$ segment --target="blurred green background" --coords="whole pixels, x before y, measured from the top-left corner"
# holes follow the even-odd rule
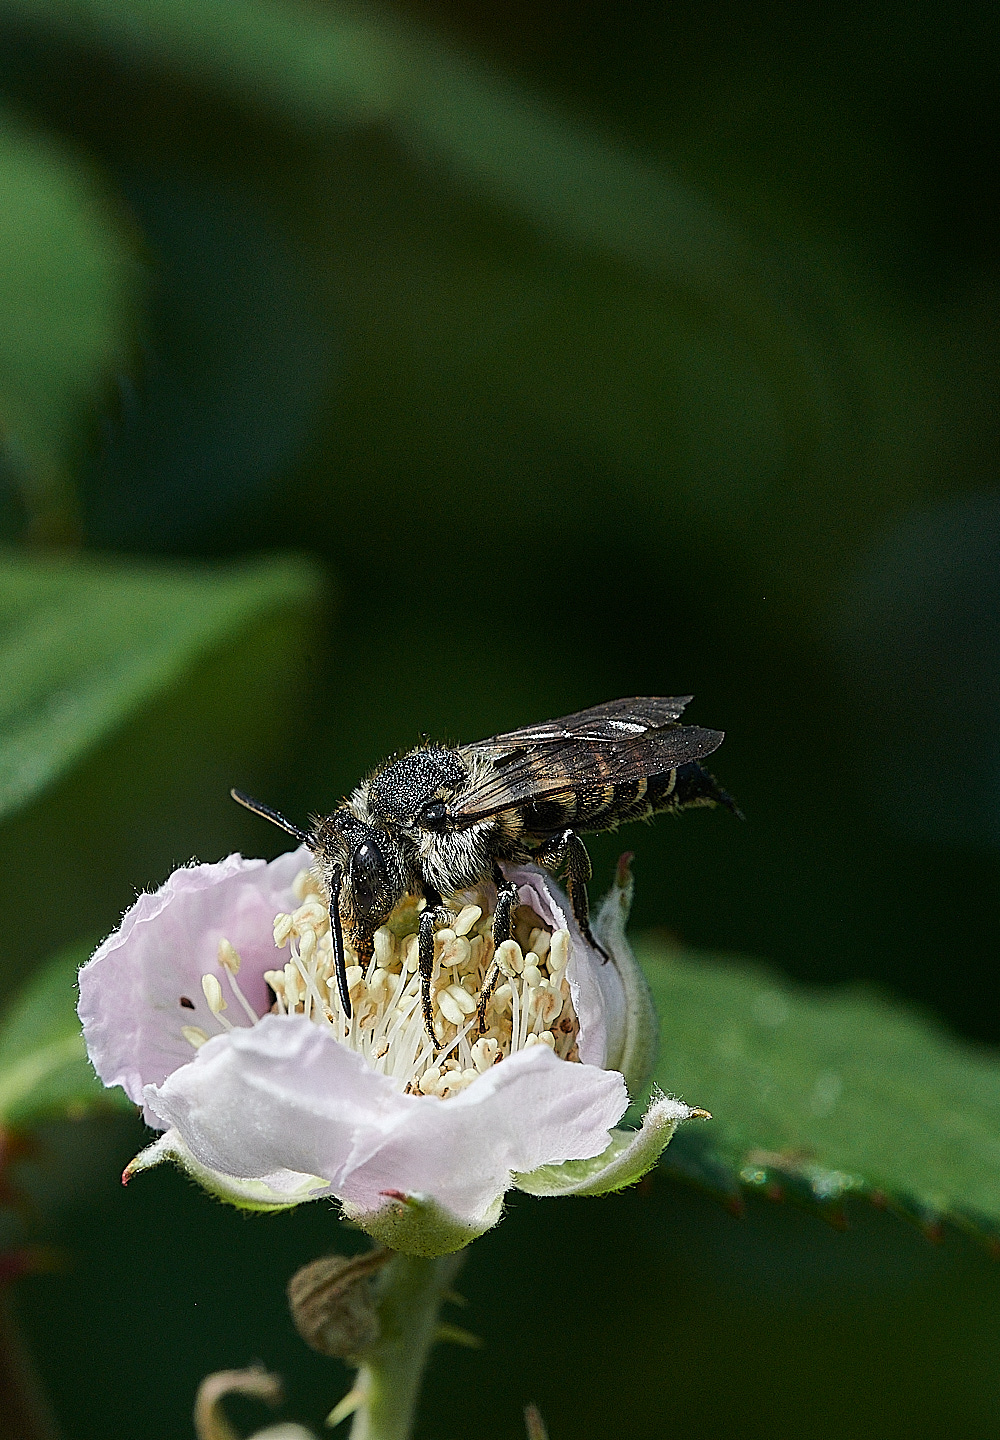
[[[417,0],[379,8],[293,0],[0,0],[0,485],[7,750],[0,749],[0,967],[7,995],[52,951],[108,933],[131,898],[192,856],[278,852],[282,839],[227,800],[236,783],[298,818],[332,806],[376,760],[422,733],[464,741],[620,695],[695,693],[691,718],[729,732],[713,767],[748,817],[699,813],[591,843],[599,889],[623,846],[636,850],[636,926],[692,948],[756,956],[813,986],[866,981],[981,1045],[1000,1043],[996,972],[1000,821],[1000,495],[996,489],[998,256],[995,18],[987,5],[615,4]],[[1000,1273],[985,1249],[949,1228],[940,1244],[855,1201],[847,1231],[753,1197],[742,1219],[660,1174],[647,1189],[601,1203],[516,1201],[502,1227],[474,1247],[462,1285],[483,1351],[441,1351],[428,1382],[421,1437],[515,1435],[533,1399],[558,1437],[643,1433],[770,1436],[995,1434]],[[114,1178],[142,1136],[128,1117],[53,1121],[32,1131],[2,1235],[54,1247],[58,1270],[20,1279],[10,1298],[64,1437],[184,1435],[197,1378],[256,1358],[287,1375],[291,1413],[317,1426],[347,1377],[300,1346],[282,1309],[290,1271],[343,1237],[325,1206],[248,1222],[160,1171],[120,1193]]]

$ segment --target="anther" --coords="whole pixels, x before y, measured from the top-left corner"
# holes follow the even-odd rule
[[[207,1033],[199,1027],[195,1026],[182,1026],[181,1033],[185,1040],[192,1045],[193,1048],[198,1049],[208,1041],[209,1037]]]
[[[497,947],[495,959],[502,972],[510,977],[520,974],[524,965],[523,955],[520,946],[513,940],[506,940]]]
[[[471,1053],[475,1069],[479,1072],[483,1072],[488,1069],[494,1064],[499,1047],[496,1039],[484,1038],[477,1041],[471,1048]]]
[[[467,966],[471,952],[470,942],[466,938],[451,934],[440,953],[440,962],[442,966],[454,967],[462,969]]]
[[[525,1049],[541,1044],[546,1046],[551,1049],[555,1050],[555,1038],[551,1031],[545,1030],[539,1033],[529,1033],[526,1037],[524,1044]]]
[[[227,1004],[222,993],[221,985],[217,977],[209,973],[202,976],[202,989],[210,1010],[216,1015],[227,1008]]]
[[[218,964],[232,975],[238,975],[242,963],[240,955],[226,938],[221,938],[218,943],[217,952]]]
[[[316,892],[317,884],[315,876],[308,870],[302,870],[296,876],[292,886],[293,894],[301,903],[310,894]]]
[[[553,934],[550,943],[549,963],[548,967],[551,974],[562,969],[567,965],[569,957],[569,947],[570,939],[568,930],[560,929]]]
[[[453,1025],[460,1026],[465,1018],[465,1011],[451,993],[451,989],[461,987],[449,987],[438,992],[436,998],[440,1010],[445,1019]]]
[[[217,957],[220,965],[227,974],[230,986],[236,999],[253,1025],[260,1018],[244,995],[236,979],[242,962],[239,954],[229,941],[224,937],[219,940],[217,951]]]
[[[472,1014],[476,1008],[476,1001],[458,982],[448,986],[446,992],[455,1002],[459,1008],[466,1016]]]
[[[454,933],[458,936],[465,936],[479,920],[483,913],[481,908],[477,905],[466,905],[459,913],[454,923]]]
[[[293,1011],[301,1001],[304,989],[298,969],[292,962],[287,962],[283,968],[284,982],[284,993],[289,1012]]]
[[[528,938],[528,948],[537,955],[539,960],[543,960],[549,952],[551,941],[551,934],[547,931],[537,928],[532,930]]]

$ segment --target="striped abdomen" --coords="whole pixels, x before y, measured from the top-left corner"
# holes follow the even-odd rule
[[[731,809],[736,808],[730,796],[720,788],[714,778],[697,763],[691,762],[659,775],[589,787],[560,796],[546,797],[524,807],[522,814],[526,833],[533,836],[547,836],[569,827],[584,833],[612,829],[623,823],[646,819],[655,814],[694,806],[722,804]]]

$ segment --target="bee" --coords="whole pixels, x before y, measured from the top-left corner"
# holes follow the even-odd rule
[[[735,802],[698,762],[716,750],[724,738],[721,731],[678,723],[691,697],[636,697],[607,702],[571,715],[454,748],[427,741],[407,753],[388,758],[331,814],[314,818],[307,832],[235,788],[232,798],[308,846],[328,892],[337,987],[346,1018],[352,1014],[346,974],[344,924],[362,965],[372,957],[375,932],[405,895],[415,894],[427,902],[419,917],[418,948],[422,1014],[427,1033],[436,1047],[431,1000],[435,930],[452,918],[443,897],[491,880],[498,892],[492,934],[496,947],[511,937],[519,889],[504,874],[503,865],[533,862],[556,874],[563,869],[572,912],[584,938],[608,959],[590,931],[587,885],[593,872],[581,834],[602,832],[667,811],[720,804],[739,815]],[[478,1006],[480,1030],[495,976],[484,987]]]

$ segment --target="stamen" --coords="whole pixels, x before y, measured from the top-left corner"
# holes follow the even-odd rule
[[[474,1012],[476,1008],[476,1003],[472,996],[459,984],[452,984],[438,992],[437,998],[439,1006],[446,1019],[456,1026],[461,1026],[467,1016]]]
[[[454,933],[458,936],[465,936],[479,920],[483,913],[481,907],[477,905],[465,905],[454,921]]]
[[[293,884],[298,908],[275,919],[274,934],[278,948],[288,947],[290,957],[282,969],[264,973],[274,993],[276,1014],[301,1014],[318,1024],[330,1026],[340,1042],[357,1051],[404,1092],[448,1099],[504,1058],[529,1045],[547,1044],[561,1060],[577,1060],[575,1020],[564,973],[569,956],[569,935],[565,930],[553,936],[533,909],[520,905],[515,913],[515,937],[494,948],[489,904],[462,903],[451,923],[436,931],[431,1002],[439,1044],[431,1043],[423,1023],[417,927],[423,904],[408,896],[373,936],[372,954],[362,967],[346,934],[346,974],[353,1015],[348,1022],[340,1006],[329,917],[320,883],[311,871],[303,871]],[[240,957],[220,944],[220,963],[233,987]]]
[[[519,945],[513,940],[506,940],[497,947],[495,958],[503,973],[512,978],[523,971],[524,963],[523,955]]]
[[[223,938],[219,941],[217,953],[220,966],[226,971],[230,985],[235,997],[252,1023],[256,1024],[260,1017],[247,1000],[238,983],[236,977],[242,963],[240,955],[227,939]]]
[[[264,972],[264,979],[275,995],[275,1003],[278,1015],[287,1013],[284,1000],[285,980],[283,971],[270,970]]]
[[[548,954],[551,942],[551,936],[549,932],[543,929],[537,928],[531,931],[528,938],[528,947],[543,961]]]
[[[210,1038],[206,1032],[198,1026],[186,1026],[181,1027],[181,1034],[195,1049],[199,1049]]]
[[[221,1012],[228,1008],[222,993],[220,982],[216,976],[210,973],[202,976],[202,989],[210,1010],[224,1028],[230,1030],[234,1028],[231,1022]]]
[[[522,975],[524,983],[533,988],[540,985],[542,977],[537,963],[538,957],[534,953],[529,951],[524,960]]]

